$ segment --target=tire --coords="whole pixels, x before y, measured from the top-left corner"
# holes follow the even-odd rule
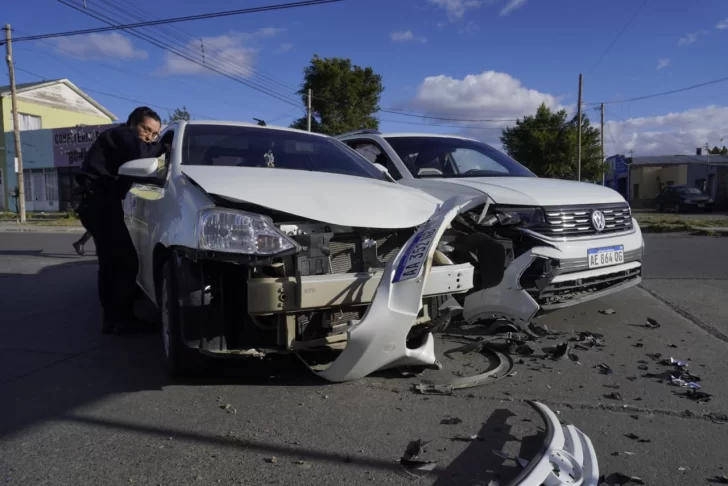
[[[160,290],[160,307],[159,305],[162,340],[162,347],[165,370],[169,376],[177,378],[187,376],[201,368],[202,357],[199,352],[188,347],[182,340],[181,315],[178,298],[177,285],[173,268],[172,260],[166,262],[163,268],[162,279]]]

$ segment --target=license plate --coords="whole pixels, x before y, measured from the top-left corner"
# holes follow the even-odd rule
[[[418,232],[412,242],[406,250],[402,258],[399,263],[392,281],[394,283],[415,278],[419,275],[421,269],[428,256],[430,248],[433,243],[440,224],[438,220],[425,224]]]
[[[617,246],[598,248],[588,250],[588,266],[590,269],[620,264],[624,263],[624,249],[623,245],[617,245]]]

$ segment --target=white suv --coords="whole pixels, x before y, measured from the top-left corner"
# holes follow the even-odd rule
[[[450,135],[402,133],[384,134],[374,130],[359,130],[335,137],[375,164],[381,166],[400,184],[420,189],[443,201],[455,195],[489,195],[489,203],[481,214],[461,216],[459,223],[477,231],[468,237],[469,247],[463,249],[480,258],[480,279],[476,290],[465,297],[463,316],[469,322],[499,318],[527,323],[542,309],[546,311],[566,307],[604,296],[640,284],[644,242],[638,223],[632,217],[629,205],[617,191],[596,184],[562,180],[539,178],[519,163],[492,147],[476,140]],[[489,278],[489,269],[501,268],[506,267],[504,277]],[[459,248],[441,242],[440,251],[463,251],[462,240]]]

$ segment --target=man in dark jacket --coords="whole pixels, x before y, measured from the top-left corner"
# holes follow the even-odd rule
[[[103,312],[102,333],[127,333],[138,329],[143,324],[134,317],[133,308],[136,291],[136,280],[138,269],[138,257],[124,220],[122,202],[132,183],[119,176],[118,171],[121,165],[131,160],[162,156],[165,148],[156,142],[161,128],[161,118],[149,107],[139,107],[130,114],[126,124],[111,128],[101,133],[87,153],[83,162],[81,172],[77,178],[83,194],[78,213],[82,223],[94,238],[99,265],[98,278],[98,290]]]

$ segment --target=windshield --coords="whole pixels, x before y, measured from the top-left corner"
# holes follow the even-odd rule
[[[414,177],[536,177],[533,173],[511,158],[489,145],[475,141],[457,138],[416,136],[414,137],[386,137],[387,141],[392,147]]]
[[[258,128],[241,126],[192,124],[186,126],[183,143],[183,165],[233,166],[240,167],[262,167],[332,173],[362,177],[386,181],[389,180],[382,173],[339,141],[326,137],[298,132],[268,128]]]
[[[679,187],[675,189],[678,194],[691,195],[703,195],[704,193],[700,189],[693,187]]]

